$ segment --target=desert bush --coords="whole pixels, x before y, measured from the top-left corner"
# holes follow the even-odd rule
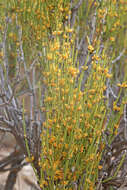
[[[102,168],[100,163],[103,151],[106,145],[111,143],[117,131],[123,112],[126,102],[127,75],[125,71],[127,67],[126,61],[126,17],[127,3],[123,0],[82,1],[58,0],[22,0],[18,1],[12,0],[8,1],[1,2],[0,37],[1,42],[0,61],[0,87],[1,109],[3,113],[0,120],[1,126],[1,130],[5,130],[2,125],[7,126],[7,130],[13,134],[22,150],[22,154],[25,155],[26,161],[30,162],[36,174],[38,183],[41,189],[53,190],[54,189],[82,189],[89,190],[96,189],[98,182],[98,173]],[[126,137],[126,126],[125,128],[125,139]]]

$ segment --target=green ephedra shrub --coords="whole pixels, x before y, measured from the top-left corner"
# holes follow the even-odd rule
[[[123,108],[126,103],[126,96],[121,98],[121,94],[127,87],[127,74],[124,72],[127,67],[127,61],[125,57],[127,40],[126,35],[126,17],[127,3],[123,0],[82,1],[58,0],[6,0],[0,4],[1,8],[0,30],[1,30],[0,38],[1,42],[6,31],[6,48],[0,51],[0,65],[5,69],[3,62],[6,53],[8,57],[9,77],[10,82],[17,76],[17,68],[19,68],[25,75],[17,91],[16,97],[18,98],[20,93],[26,88],[33,90],[33,105],[31,101],[28,109],[25,97],[23,97],[23,107],[24,135],[27,151],[26,160],[31,162],[37,177],[38,183],[41,189],[50,190],[76,190],[94,190],[98,181],[98,173],[102,168],[100,162],[106,141],[110,144],[113,138],[117,133],[118,126],[123,112]],[[38,159],[31,151],[27,137],[27,126],[25,122],[25,114],[33,120],[41,122],[41,132],[39,138],[40,146]],[[105,131],[109,131],[109,136],[105,138]],[[8,17],[8,23],[2,24]],[[39,109],[40,116],[36,117]],[[22,57],[21,63],[17,60]],[[43,116],[43,120],[39,119]]]

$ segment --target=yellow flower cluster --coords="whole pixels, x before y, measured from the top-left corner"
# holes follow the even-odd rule
[[[123,88],[127,88],[127,82],[123,82],[122,84],[118,83],[120,84],[117,84],[117,86]]]
[[[41,189],[64,189],[73,190],[73,184],[77,181],[82,181],[85,170],[86,180],[84,186],[87,189],[93,190],[94,189],[98,171],[103,168],[99,164],[101,157],[102,151],[105,145],[101,140],[101,136],[105,129],[106,115],[106,98],[104,95],[107,87],[105,85],[108,78],[109,81],[112,76],[109,71],[111,61],[108,57],[113,57],[112,50],[115,44],[115,39],[119,40],[119,33],[125,21],[121,19],[121,12],[125,12],[127,4],[125,0],[116,1],[112,0],[112,7],[106,5],[111,1],[105,0],[101,6],[97,9],[97,21],[92,43],[88,36],[86,38],[88,42],[87,54],[82,67],[77,59],[80,54],[75,47],[75,37],[76,33],[74,29],[70,27],[67,21],[71,13],[70,0],[20,0],[15,3],[12,1],[11,7],[11,11],[8,13],[12,20],[12,24],[9,25],[8,41],[14,45],[15,51],[10,53],[11,58],[15,59],[17,53],[16,49],[19,45],[17,28],[12,26],[18,24],[22,29],[23,50],[25,53],[25,57],[28,69],[31,65],[33,58],[38,57],[40,66],[35,66],[37,71],[42,73],[40,83],[45,86],[45,95],[44,104],[40,111],[45,112],[45,121],[42,126],[41,143],[41,153],[38,162],[38,166],[40,170],[39,182]],[[115,102],[112,107],[116,114],[121,112],[121,108]],[[82,81],[88,69],[89,75],[84,85]],[[29,163],[34,163],[35,157],[25,158]],[[117,85],[121,88],[127,88],[127,82]],[[88,8],[92,7],[92,1],[88,0]],[[116,4],[121,5],[118,12]],[[0,57],[2,59],[4,55],[1,50]],[[102,40],[105,46],[101,49]],[[113,126],[117,131],[118,124]],[[88,34],[91,32],[88,26],[84,26],[89,30]],[[38,51],[42,53],[42,56],[38,56]],[[104,4],[109,8],[104,8]],[[99,4],[99,1],[93,9]],[[79,39],[81,37],[79,32]],[[26,138],[26,134],[23,136]],[[0,26],[1,31],[2,26]]]

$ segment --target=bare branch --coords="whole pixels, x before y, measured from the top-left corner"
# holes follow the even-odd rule
[[[124,48],[122,52],[120,52],[119,56],[114,59],[111,63],[113,64],[121,59],[121,58],[124,54],[125,53],[125,49]]]
[[[77,12],[79,8],[83,2],[83,0],[79,0],[77,4],[73,7],[72,6],[71,12],[71,16],[70,23],[71,29],[74,25],[75,21],[77,13]]]
[[[32,90],[32,87],[28,73],[26,64],[23,50],[22,43],[22,29],[20,26],[19,33],[19,39],[20,45],[21,57],[22,61],[23,61],[25,73],[27,80],[30,90]]]
[[[8,132],[12,133],[12,130],[9,128],[5,128],[0,126],[0,130],[4,132]]]
[[[12,94],[9,100],[8,101],[1,104],[0,103],[0,107],[4,107],[10,104],[14,96],[16,89],[16,85],[17,87],[18,83],[17,81],[14,85],[13,89],[12,90]],[[3,96],[3,95],[1,96],[2,98]],[[5,96],[6,95],[4,95],[4,96]]]
[[[76,5],[73,5],[75,6],[71,9],[74,11],[74,10],[78,10],[78,9],[81,5],[83,2],[83,0],[79,0]]]

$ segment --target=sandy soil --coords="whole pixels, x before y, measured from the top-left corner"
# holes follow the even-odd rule
[[[35,190],[35,189],[37,190],[38,189],[33,186],[37,186],[36,179],[36,178],[33,171],[32,167],[30,165],[24,166],[22,170],[18,173],[18,175],[15,186],[14,185],[14,190]],[[1,160],[7,156],[13,151],[13,147],[14,147],[16,143],[14,138],[8,134],[7,134],[3,136],[0,132],[0,142],[1,140],[0,147],[0,160]],[[0,173],[0,190],[4,190],[3,189],[4,186],[9,172],[3,172],[5,173]]]

